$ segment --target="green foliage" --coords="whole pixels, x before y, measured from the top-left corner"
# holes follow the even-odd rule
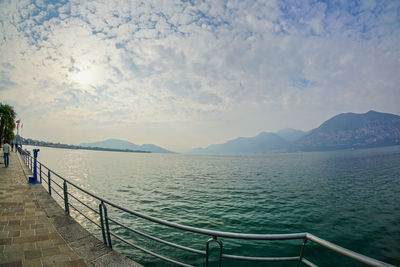
[[[14,139],[14,135],[15,123],[16,113],[13,108],[13,107],[7,104],[4,104],[0,103],[0,140],[12,140]]]

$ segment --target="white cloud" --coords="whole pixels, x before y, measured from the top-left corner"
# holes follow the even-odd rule
[[[1,98],[16,104],[17,112],[32,125],[46,119],[69,126],[77,135],[57,133],[55,129],[45,129],[55,137],[59,134],[61,142],[80,142],[83,134],[79,127],[84,128],[96,139],[106,138],[117,125],[126,124],[124,138],[136,142],[151,143],[154,138],[172,149],[175,144],[172,137],[186,124],[187,144],[177,146],[206,145],[227,136],[256,135],[261,130],[277,130],[284,127],[311,128],[336,113],[351,111],[360,112],[372,109],[400,113],[396,100],[400,99],[398,71],[400,67],[399,20],[396,13],[400,5],[394,1],[383,2],[365,1],[360,6],[345,2],[341,3],[268,1],[200,1],[191,3],[172,1],[83,1],[59,2],[48,6],[43,2],[13,2],[0,4],[0,33],[3,37],[0,41],[0,88]],[[213,139],[196,134],[207,125],[214,125]],[[169,139],[163,141],[159,129],[168,132]],[[89,130],[104,126],[100,133]],[[130,137],[132,132],[141,134]]]

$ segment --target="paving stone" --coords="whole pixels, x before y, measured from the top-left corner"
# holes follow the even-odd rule
[[[23,220],[21,221],[21,225],[30,225],[35,223],[35,220],[33,219],[29,220]]]
[[[36,242],[32,242],[30,243],[23,243],[23,249],[26,250],[32,250],[37,248]]]
[[[15,261],[22,260],[24,256],[24,255],[23,251],[13,251],[11,252],[3,252],[5,253],[0,256],[4,256],[4,258],[0,260],[0,263],[6,263],[12,261],[12,262]]]
[[[72,267],[82,267],[87,266],[85,262],[81,259],[77,260],[74,260],[70,262]]]
[[[10,245],[11,244],[11,240],[13,239],[9,238],[1,238],[0,241],[0,245]]]
[[[36,242],[36,247],[39,248],[49,248],[54,247],[54,245],[52,241],[53,240],[43,240],[45,241],[40,241]]]
[[[14,238],[12,239],[12,243],[15,244],[28,243],[38,241],[36,237],[34,236],[23,236],[25,237],[20,237]]]
[[[34,231],[36,236],[37,235],[46,234],[50,233],[49,229],[45,228],[41,228],[43,229],[35,229]]]
[[[9,237],[19,237],[20,235],[20,231],[13,231],[9,232],[8,238]]]
[[[42,251],[40,249],[36,249],[34,250],[30,250],[24,251],[24,255],[25,259],[34,259],[41,258],[42,256]]]
[[[28,260],[24,260],[22,261],[23,267],[43,267],[42,262],[40,258],[36,259]]]
[[[59,245],[58,247],[61,252],[69,257],[70,260],[77,260],[81,259],[69,246],[62,244],[63,245]]]
[[[16,225],[18,225],[18,227],[21,223],[21,221],[17,220],[10,220],[8,223],[9,226]]]
[[[32,224],[31,227],[31,229],[37,229],[42,228],[45,226],[42,224]]]
[[[34,236],[33,235],[35,234],[35,230],[27,229],[29,230],[21,230],[20,233],[20,237]]]
[[[60,254],[60,249],[57,247],[48,247],[50,248],[45,248],[41,249],[43,257],[44,256],[50,256],[58,254]]]
[[[18,261],[15,261],[4,263],[1,264],[1,267],[22,267],[23,265],[22,266],[22,261],[20,260],[16,260]]]
[[[43,266],[58,266],[56,267],[63,266],[70,266],[69,260],[68,256],[61,254],[56,254],[58,255],[47,256],[43,257],[42,260]]]
[[[13,244],[6,246],[4,249],[4,253],[14,252],[19,251],[23,251],[24,247],[24,245],[22,244]]]

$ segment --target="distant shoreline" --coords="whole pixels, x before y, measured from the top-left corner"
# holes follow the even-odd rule
[[[29,143],[23,143],[23,145],[47,147],[56,148],[68,149],[83,150],[105,151],[110,152],[121,152],[140,153],[153,153],[150,151],[135,150],[123,149],[102,148],[100,147],[85,147],[72,145],[58,144],[47,144]]]

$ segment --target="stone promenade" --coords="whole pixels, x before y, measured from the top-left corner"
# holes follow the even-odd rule
[[[70,217],[65,215],[64,211],[48,194],[40,184],[28,184],[27,177],[31,173],[17,153],[11,152],[9,167],[5,168],[3,157],[0,158],[0,267],[7,266],[132,266],[141,266],[107,247],[100,241],[84,229]]]

